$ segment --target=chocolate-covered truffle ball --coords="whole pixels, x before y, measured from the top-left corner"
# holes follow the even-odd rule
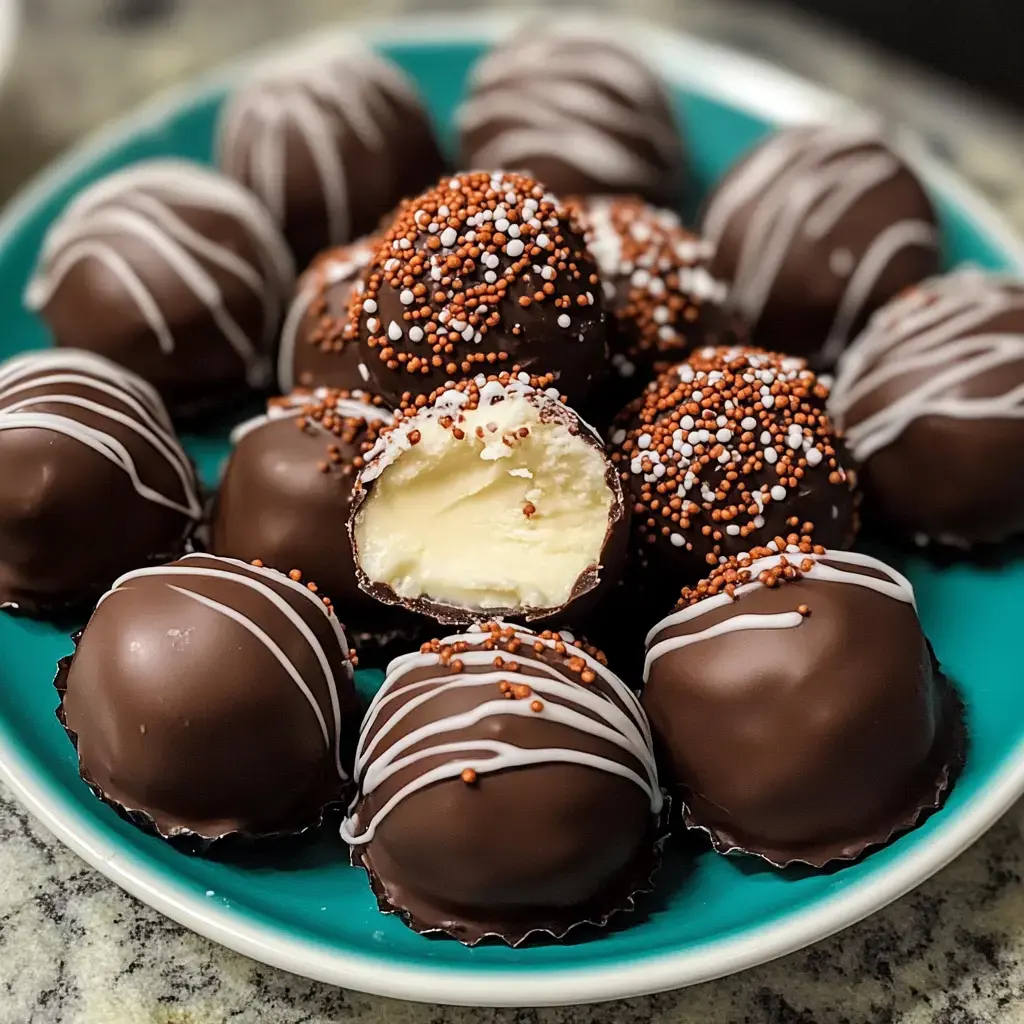
[[[153,389],[136,375],[94,354],[64,349],[25,354],[0,365],[0,607],[35,616],[63,615],[90,606],[119,574],[138,565],[175,558],[183,552],[203,514],[195,473],[174,432],[162,401]]]
[[[382,217],[405,196],[426,186],[443,171],[443,161],[428,114],[414,85],[396,65],[354,38],[334,36],[261,65],[230,99],[219,121],[217,149],[219,163],[224,172],[254,192],[266,205],[285,234],[300,267],[326,246],[347,243],[374,229]]]
[[[647,722],[635,695],[607,667],[602,654],[562,634],[489,623],[462,635],[433,641],[394,661],[363,722],[356,758],[357,795],[341,833],[351,846],[353,863],[365,867],[383,910],[397,911],[416,931],[441,931],[469,945],[489,936],[514,945],[540,930],[559,938],[582,921],[603,924],[613,911],[630,908],[634,893],[649,888],[662,801]]]
[[[600,378],[605,360],[607,327],[597,272],[571,213],[535,181],[517,174],[474,172],[453,177],[404,204],[369,267],[365,286],[352,304],[352,314],[374,390],[396,405],[404,393],[428,394],[449,379],[518,366],[531,372],[555,374],[559,391],[581,407]]]
[[[683,797],[686,824],[707,830],[719,852],[748,851],[779,865],[797,861],[820,867],[834,859],[849,859],[909,828],[944,799],[963,758],[964,739],[959,699],[938,670],[916,615],[912,586],[903,576],[875,558],[850,552],[780,555],[762,550],[716,570],[694,590],[685,590],[676,610],[652,629],[648,638],[643,702],[660,750]]]
[[[540,620],[563,614],[571,605],[576,616],[614,583],[620,573],[628,542],[628,510],[617,475],[597,434],[561,401],[548,378],[504,373],[450,383],[433,394],[423,408],[402,413],[393,427],[383,429],[357,480],[349,524],[360,585],[377,599],[457,624],[495,616]]]
[[[394,612],[359,589],[347,528],[355,478],[382,425],[392,422],[392,414],[368,395],[327,389],[312,393],[297,392],[269,403],[267,415],[241,425],[232,436],[235,446],[223,476],[213,517],[211,551],[248,562],[259,556],[269,564],[287,569],[298,567],[331,597],[337,614],[346,623],[360,653],[401,629],[402,621]]]
[[[364,273],[380,243],[379,239],[367,239],[331,249],[319,255],[300,278],[282,331],[278,363],[278,381],[281,391],[286,394],[297,387],[308,388],[326,387],[353,390],[365,389],[369,376],[350,316],[350,304],[362,283]]]
[[[841,360],[829,406],[835,421],[845,430],[848,449],[862,467],[867,514],[879,517],[919,540],[966,546],[980,542],[997,542],[1024,531],[1024,282],[968,270],[929,280],[881,309]]]
[[[100,181],[75,198],[47,234],[35,276],[26,293],[27,306],[42,313],[59,345],[94,351],[129,368],[157,387],[175,417],[195,416],[226,405],[267,384],[271,375],[271,356],[294,277],[292,261],[282,237],[261,203],[237,184],[211,170],[185,161],[159,160],[137,164]]]
[[[871,126],[794,126],[776,132],[744,158],[726,176],[706,204],[700,234],[717,249],[709,269],[714,276],[730,282],[730,305],[752,325],[756,345],[809,357],[818,365],[831,366],[873,311],[903,289],[937,272],[940,262],[935,210],[916,175]]]
[[[483,58],[472,71],[467,98],[458,111],[461,166],[528,171],[558,194],[639,193],[657,204],[672,205],[679,200],[685,183],[682,143],[666,91],[646,61],[607,29],[596,29],[575,19],[553,20],[548,17],[511,38]]]
[[[74,655],[62,663],[57,682],[63,693],[60,715],[76,743],[83,777],[99,795],[137,823],[166,837],[214,840],[236,832],[256,836],[299,830],[317,822],[324,807],[342,797],[352,767],[344,744],[353,738],[358,706],[346,637],[329,603],[294,572],[288,576],[267,568],[203,554],[127,574],[104,596],[80,638]]]
[[[819,545],[845,547],[857,532],[855,474],[841,464],[834,431],[824,408],[828,390],[800,359],[752,349],[700,349],[687,361],[666,372],[634,406],[628,425],[614,429],[612,458],[634,499],[633,531],[643,584],[657,599],[701,578],[727,557],[759,546],[796,544],[806,552]]]
[[[675,212],[655,207],[636,197],[601,197],[580,202],[580,217],[587,229],[587,242],[597,264],[612,325],[610,341],[612,375],[606,399],[615,413],[640,394],[654,377],[697,347],[729,343],[743,334],[738,321],[723,310],[728,288],[707,273],[706,263],[712,249],[685,228]]]

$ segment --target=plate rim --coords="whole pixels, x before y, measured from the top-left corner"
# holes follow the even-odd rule
[[[31,768],[0,720],[0,775],[27,808],[65,845],[130,894],[191,930],[253,959],[311,979],[387,997],[464,1006],[547,1006],[589,1003],[645,995],[712,980],[791,953],[856,923],[908,892],[950,862],[994,824],[1024,791],[1024,738],[1018,744],[984,790],[926,844],[882,871],[777,922],[679,951],[641,955],[609,972],[606,967],[533,969],[486,964],[470,969],[445,966],[417,967],[289,936],[280,929],[253,924],[120,852],[86,816],[62,798],[46,775]],[[794,73],[730,49],[642,19],[621,16],[605,18],[640,43],[669,81],[775,122],[790,123],[864,111],[862,107]],[[259,59],[284,47],[276,43],[168,90],[93,133],[43,170],[7,204],[0,216],[0,242],[34,208],[112,144],[237,79]],[[449,21],[436,14],[406,17],[398,25],[378,18],[351,22],[329,31],[360,35],[374,43],[429,44],[443,41],[490,42],[522,23],[524,14],[480,13]],[[980,225],[1018,271],[1024,273],[1024,246],[990,203],[941,161],[910,130],[900,130],[901,147],[932,187],[946,195]],[[301,45],[301,36],[283,46]]]

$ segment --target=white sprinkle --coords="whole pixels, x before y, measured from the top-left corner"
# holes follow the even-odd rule
[[[773,500],[779,502],[785,500],[787,493],[786,487],[777,484],[771,488],[770,494]]]
[[[211,897],[215,895],[215,891],[211,889],[207,889],[205,893],[206,897]]]
[[[399,248],[403,250],[407,250],[411,248],[412,244],[408,238],[403,237],[399,241]]]
[[[693,455],[694,451],[693,447],[689,443],[683,443],[679,449],[681,456],[682,454],[685,458],[689,458]]]
[[[497,278],[497,274],[492,270],[487,270],[484,274],[484,279],[486,283],[492,284],[496,282]]]
[[[556,276],[556,272],[554,268],[548,265],[544,265],[540,271],[540,276],[546,280],[552,280]]]
[[[668,323],[671,317],[670,309],[666,306],[662,305],[655,308],[652,315],[654,322],[660,325],[664,325]]]
[[[731,536],[738,536],[740,532],[740,527],[735,524],[729,524],[726,528],[726,533]]]
[[[518,224],[513,223],[509,225],[507,231],[508,235],[513,238],[517,238],[520,237],[521,229]]]
[[[512,239],[505,245],[505,251],[510,257],[515,258],[520,256],[524,250],[524,243],[518,239]]]
[[[690,430],[695,426],[695,422],[691,415],[685,415],[680,421],[680,426],[685,430]]]
[[[771,432],[765,429],[760,436],[760,443],[765,446],[771,445],[773,440]]]
[[[404,289],[400,294],[399,298],[403,305],[409,305],[413,303],[414,299],[413,292],[409,289]]]
[[[773,395],[769,393],[767,394],[762,393],[761,400],[763,405],[766,409],[774,407],[775,399]]]
[[[550,244],[550,240],[547,234],[543,233],[539,233],[536,238],[536,244],[541,248],[546,248]]]
[[[681,534],[673,533],[670,536],[670,541],[673,546],[679,547],[683,547],[685,543],[685,538]]]
[[[653,466],[652,472],[654,476],[659,478],[663,476],[666,471],[665,467],[662,463],[658,463]]]
[[[508,219],[502,218],[495,221],[494,224],[496,231],[503,232],[507,232],[510,225]]]
[[[443,218],[447,218],[450,214],[450,208],[445,204],[443,204],[438,207],[437,212],[437,216]]]
[[[637,444],[638,448],[643,449],[649,448],[652,438],[650,434],[645,432],[638,437]]]
[[[763,516],[758,515],[753,518],[753,523],[756,529],[760,529],[764,527],[765,523]]]
[[[418,326],[413,326],[409,332],[409,337],[412,342],[418,342],[422,341],[424,334],[423,330]]]
[[[393,341],[397,341],[401,339],[403,335],[403,331],[400,325],[396,321],[392,320],[389,325],[388,330],[388,338]]]
[[[812,447],[806,453],[805,457],[809,466],[814,467],[821,463],[823,457],[822,453],[818,448]]]
[[[751,431],[756,427],[757,423],[756,419],[748,416],[741,421],[741,427],[746,431]],[[770,441],[770,434],[769,439]]]
[[[720,428],[715,435],[718,442],[727,442],[731,440],[733,436],[733,434],[731,430],[727,428]]]
[[[447,227],[441,234],[440,239],[442,246],[449,248],[456,244],[458,236],[456,230],[451,227]]]
[[[443,269],[438,266],[432,266],[430,270],[430,275],[433,281],[440,281],[443,276]]]
[[[614,445],[619,445],[626,439],[626,432],[623,428],[618,428],[611,434],[611,443]]]
[[[384,268],[387,273],[395,270],[400,266],[400,261],[396,258],[389,258],[385,263]]]
[[[360,375],[364,382],[368,382],[370,378],[368,368],[364,363],[360,362],[358,366],[358,370]]]
[[[369,298],[364,301],[363,306],[364,311],[371,314],[376,312],[378,307],[376,300]]]
[[[564,329],[569,328],[571,324],[571,319],[568,314],[562,313],[558,318],[557,322],[560,327]]]
[[[375,318],[371,317],[367,319],[367,329],[371,334],[375,334],[379,328],[379,321]]]
[[[725,464],[729,463],[732,459],[732,454],[727,451],[723,451],[719,456],[717,460],[720,464]]]
[[[775,464],[778,458],[778,454],[774,448],[769,447],[764,450],[764,461],[769,464]]]

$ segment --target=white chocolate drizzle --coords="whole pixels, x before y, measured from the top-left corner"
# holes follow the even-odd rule
[[[117,279],[154,335],[161,352],[168,355],[176,351],[173,311],[165,311],[145,278],[121,250],[120,238],[146,248],[151,259],[163,262],[205,309],[221,333],[245,365],[248,383],[258,387],[266,383],[270,367],[265,355],[279,324],[284,302],[294,283],[294,267],[283,238],[259,201],[230,179],[204,167],[181,160],[154,160],[131,166],[100,181],[80,194],[46,235],[37,271],[25,293],[25,304],[34,311],[46,308],[68,275],[84,260],[98,261]],[[180,210],[195,209],[234,219],[249,236],[259,261],[251,264],[229,244],[205,236],[185,222]],[[251,337],[234,316],[213,270],[233,278],[261,304],[263,312],[261,336]]]
[[[457,110],[457,123],[464,134],[496,123],[506,126],[472,155],[473,163],[482,167],[519,167],[533,158],[555,158],[614,189],[656,187],[680,164],[679,142],[673,126],[650,111],[669,107],[662,86],[642,58],[609,32],[591,29],[572,19],[544,27],[537,34],[517,36],[487,56],[473,69],[470,98]],[[637,143],[647,144],[659,158],[658,164],[637,151]],[[603,46],[598,59],[590,49],[574,47],[579,41]]]
[[[892,443],[916,420],[929,416],[966,420],[977,419],[1024,418],[1024,383],[990,396],[965,395],[965,384],[1015,364],[1024,364],[1024,333],[993,332],[986,326],[996,318],[1016,311],[1024,325],[1024,283],[970,269],[931,279],[879,310],[841,359],[828,407],[855,458],[862,462]],[[919,378],[915,386],[858,423],[850,423],[850,411],[872,393],[905,375]]]
[[[228,558],[204,554],[191,554],[183,557],[178,563],[135,570],[120,577],[100,600],[97,607],[117,593],[131,591],[131,582],[144,578],[166,579],[170,590],[230,619],[244,629],[266,648],[306,699],[315,715],[327,748],[332,751],[336,768],[341,779],[347,780],[348,776],[341,763],[340,745],[341,731],[341,706],[338,680],[330,656],[305,620],[292,603],[280,596],[271,583],[283,586],[310,602],[331,624],[338,646],[338,652],[351,678],[348,641],[339,620],[305,585],[278,571]],[[333,738],[321,705],[310,689],[300,670],[268,632],[237,609],[175,582],[195,578],[214,579],[244,587],[261,596],[302,639],[309,647],[322,673],[329,694],[333,724]],[[180,562],[197,561],[195,566]]]
[[[336,393],[333,389],[322,387],[309,390],[298,389],[269,403],[265,413],[236,425],[229,437],[233,445],[237,445],[244,437],[270,423],[285,418],[293,418],[308,406],[321,404]],[[362,419],[369,423],[392,423],[395,417],[389,410],[360,400],[361,391],[353,391],[348,398],[334,397],[331,407],[342,416]],[[308,417],[307,422],[311,427],[320,427],[316,420]]]
[[[556,642],[517,625],[515,637],[524,643],[514,656],[519,664],[539,673],[510,676],[508,671],[448,674],[414,682],[404,681],[411,670],[440,664],[439,654],[415,652],[397,658],[389,665],[386,679],[366,712],[356,753],[355,777],[360,789],[340,830],[343,840],[353,846],[368,843],[389,813],[411,795],[437,782],[459,777],[467,768],[481,774],[545,764],[575,764],[597,769],[634,782],[648,797],[653,815],[661,812],[662,802],[650,728],[636,695],[615,675],[586,651],[572,646],[566,656],[579,657],[604,682],[608,693],[592,684],[578,683],[532,653],[535,642],[553,650]],[[638,764],[640,771],[610,758],[567,747],[527,748],[484,738],[445,742],[444,737],[502,715],[546,719],[619,747]],[[491,699],[464,713],[442,717],[403,736],[396,735],[396,727],[415,710],[450,691],[488,686],[496,689],[500,681],[522,680],[543,702],[543,711],[532,711],[530,700]],[[361,822],[355,810],[361,797],[366,797],[394,775],[422,761],[444,755],[446,762],[413,778],[387,801],[368,822]],[[470,650],[458,655],[466,667],[492,665],[498,650]],[[444,637],[442,644],[464,643],[479,648],[492,634],[476,627],[466,634]],[[422,691],[388,717],[385,710],[387,705],[416,691]],[[438,740],[412,753],[406,752],[427,740]]]
[[[61,434],[91,449],[125,473],[139,497],[182,514],[190,525],[202,519],[203,511],[194,470],[175,434],[162,400],[151,386],[135,374],[99,356],[71,349],[55,349],[29,353],[0,364],[0,430],[35,429]],[[114,423],[134,435],[169,467],[180,486],[179,493],[166,493],[152,487],[144,479],[129,447],[116,435]],[[111,423],[109,429],[94,425],[93,417]]]
[[[383,158],[390,134],[404,130],[394,108],[397,99],[402,107],[420,109],[420,102],[411,83],[396,65],[369,49],[354,37],[336,38],[298,49],[261,67],[229,102],[219,121],[217,147],[220,167],[233,178],[248,181],[280,225],[286,224],[289,165],[287,151],[289,136],[299,135],[316,170],[326,211],[329,244],[340,244],[351,240],[352,206],[357,197],[351,195],[339,134],[353,133],[367,149]],[[246,144],[241,143],[242,132],[248,133]]]
[[[372,244],[361,242],[348,246],[343,254],[324,256],[325,265],[309,269],[300,281],[300,289],[290,307],[282,329],[278,365],[278,382],[282,392],[288,393],[296,386],[295,375],[295,356],[300,326],[314,300],[321,291],[347,279],[351,279],[353,292],[362,287],[359,277],[373,258],[375,250]]]
[[[779,565],[781,555],[770,555],[757,559],[740,568],[750,574],[750,581],[736,588],[733,595],[721,593],[674,611],[659,622],[649,631],[645,643],[647,647],[643,677],[646,684],[653,664],[661,657],[673,651],[731,633],[752,630],[797,628],[805,618],[797,611],[767,614],[736,614],[700,631],[659,640],[659,636],[666,630],[695,620],[711,612],[730,606],[747,594],[764,585],[756,579],[759,573]],[[861,553],[846,551],[829,551],[821,555],[803,553],[792,547],[785,552],[795,566],[807,561],[815,563],[801,575],[805,578],[824,582],[860,586],[916,608],[913,586],[906,577],[880,560]],[[884,579],[858,571],[858,567],[884,573]],[[783,591],[794,584],[782,582]]]
[[[740,168],[732,173],[715,194],[703,218],[702,235],[717,248],[740,210],[753,201],[739,250],[729,300],[753,327],[759,322],[785,261],[799,236],[823,244],[842,218],[867,196],[897,175],[903,166],[898,156],[887,148],[875,124],[866,124],[851,126],[819,126],[779,131],[759,146]],[[872,241],[858,259],[846,249],[834,254],[829,266],[849,278],[821,353],[826,358],[834,358],[848,339],[849,332],[882,275],[898,253],[912,247],[937,248],[938,240],[934,225],[922,220],[906,219],[891,224]]]

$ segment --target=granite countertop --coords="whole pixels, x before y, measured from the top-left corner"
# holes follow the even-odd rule
[[[266,1020],[275,1024],[600,1024],[983,1024],[1024,1020],[1024,850],[1017,809],[941,874],[874,917],[812,948],[731,978],[674,993],[598,1006],[540,1010],[468,1010],[408,1004],[343,991],[259,965],[183,929],[125,894],[60,845],[0,786],[0,1024],[255,1024]],[[345,0],[27,0],[25,31],[16,63],[0,94],[0,202],[56,152],[157,89],[248,47],[357,12],[397,17],[416,0],[381,0],[370,7]],[[732,4],[716,0],[607,0],[595,6],[633,10],[767,57],[910,122],[1024,232],[1024,125],[952,84],[925,75],[809,21],[781,15],[762,3]],[[482,0],[447,5],[479,9]]]

